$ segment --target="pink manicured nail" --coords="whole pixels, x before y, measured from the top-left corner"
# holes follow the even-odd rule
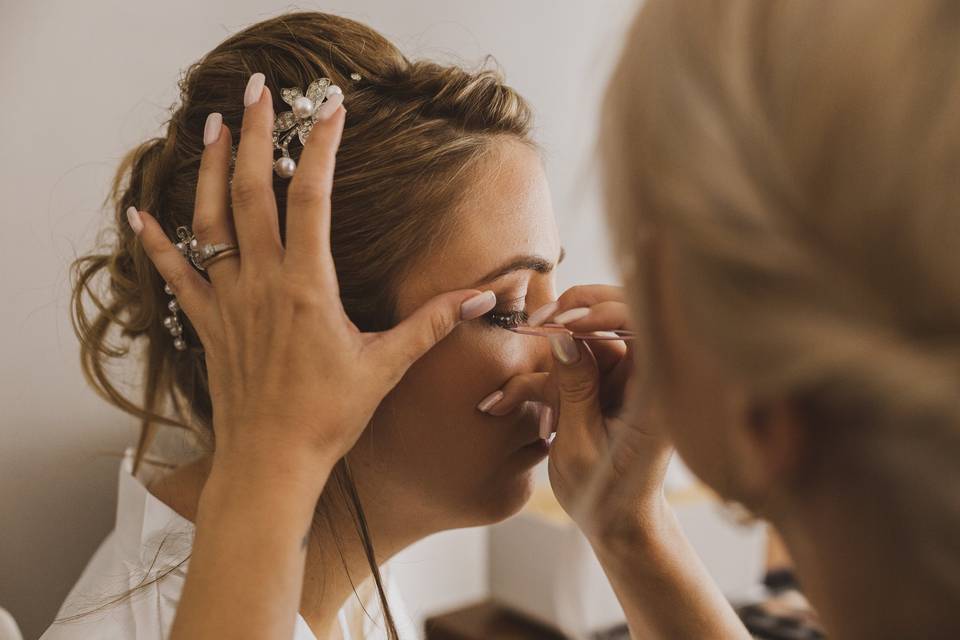
[[[461,320],[471,320],[480,316],[494,308],[496,304],[496,297],[494,293],[488,290],[469,299],[462,303],[461,308]]]
[[[504,397],[504,392],[499,389],[482,400],[477,407],[480,411],[486,413]]]
[[[564,324],[584,318],[590,313],[590,309],[585,307],[580,307],[568,310],[555,316],[554,322],[560,324]]]
[[[549,338],[553,353],[558,360],[566,365],[574,364],[580,360],[580,352],[578,347],[572,338],[567,334],[551,334]]]
[[[203,141],[205,147],[216,141],[219,137],[222,126],[222,114],[215,112],[211,112],[207,117],[204,128],[203,135]]]
[[[135,206],[130,206],[126,211],[128,222],[136,235],[140,234],[144,227],[142,220],[138,211]]]
[[[342,93],[337,93],[327,98],[327,100],[314,112],[315,119],[320,120],[327,120],[333,115],[339,106],[343,103],[344,97]]]
[[[540,412],[539,431],[539,435],[541,439],[548,439],[553,430],[553,418],[554,412],[552,407],[548,405],[543,405]]]
[[[533,327],[538,326],[548,319],[555,312],[558,307],[558,302],[554,301],[539,308],[530,315],[527,322],[528,326]]]
[[[260,99],[265,82],[265,78],[264,74],[260,72],[256,72],[250,76],[244,94],[244,106],[248,107],[255,103]]]

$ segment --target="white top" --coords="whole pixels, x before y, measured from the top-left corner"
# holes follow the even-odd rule
[[[120,467],[116,525],[100,545],[58,612],[57,619],[88,612],[75,620],[56,622],[47,629],[40,640],[59,640],[85,638],[108,640],[160,640],[168,636],[184,582],[194,535],[194,525],[150,493],[142,482],[132,475],[134,452],[132,447],[127,449]],[[342,640],[386,640],[378,594],[371,578],[357,586],[358,597],[351,595],[339,612],[339,630]],[[388,570],[383,568],[384,586],[400,637],[405,640],[418,637]],[[298,612],[292,640],[318,640]],[[138,585],[157,578],[161,578],[118,602],[113,601]],[[148,484],[154,472],[143,465],[145,480]]]
[[[0,640],[23,640],[18,626],[10,613],[0,607]]]

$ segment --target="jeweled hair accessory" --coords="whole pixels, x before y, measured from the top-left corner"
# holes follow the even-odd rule
[[[233,243],[221,243],[200,245],[198,240],[189,227],[181,225],[177,227],[176,232],[179,239],[175,246],[196,268],[202,271],[208,266],[220,258],[238,254],[240,249]]]
[[[296,168],[296,161],[290,157],[288,146],[295,134],[302,145],[305,144],[316,121],[316,115],[320,107],[334,95],[342,94],[342,90],[327,77],[312,81],[303,94],[298,87],[283,88],[280,95],[284,102],[291,106],[291,110],[276,114],[272,137],[275,149],[281,150],[282,156],[274,162],[274,170],[280,177],[291,178]]]
[[[189,227],[181,225],[177,227],[176,232],[179,239],[175,246],[196,268],[202,271],[211,264],[226,257],[239,254],[239,248],[233,243],[200,244]],[[168,283],[165,283],[164,290],[167,294],[173,296],[167,306],[171,314],[163,319],[163,324],[174,339],[173,343],[176,350],[183,351],[188,347],[183,337],[183,326],[178,318],[179,303]]]

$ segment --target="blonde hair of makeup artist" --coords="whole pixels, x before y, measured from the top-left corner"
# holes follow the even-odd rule
[[[725,434],[683,433],[680,425],[667,425],[681,454],[714,489],[763,513],[773,492],[793,504],[816,505],[826,494],[847,502],[849,517],[876,517],[878,534],[895,540],[914,568],[897,590],[919,579],[956,603],[960,589],[960,6],[951,0],[781,0],[647,0],[631,28],[603,106],[602,148],[612,234],[646,344],[644,380],[660,399],[672,373],[662,348],[665,327],[656,301],[671,292],[684,323],[724,372],[735,373],[761,421],[764,407],[787,402],[802,426],[798,457],[767,491],[751,485],[729,450],[697,451],[696,440]],[[669,261],[657,282],[658,254]]]

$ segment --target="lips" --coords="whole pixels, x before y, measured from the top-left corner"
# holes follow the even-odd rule
[[[539,403],[532,401],[523,401],[510,415],[512,419],[510,425],[520,440],[518,444],[520,448],[535,444],[542,442],[539,431],[540,413]]]

